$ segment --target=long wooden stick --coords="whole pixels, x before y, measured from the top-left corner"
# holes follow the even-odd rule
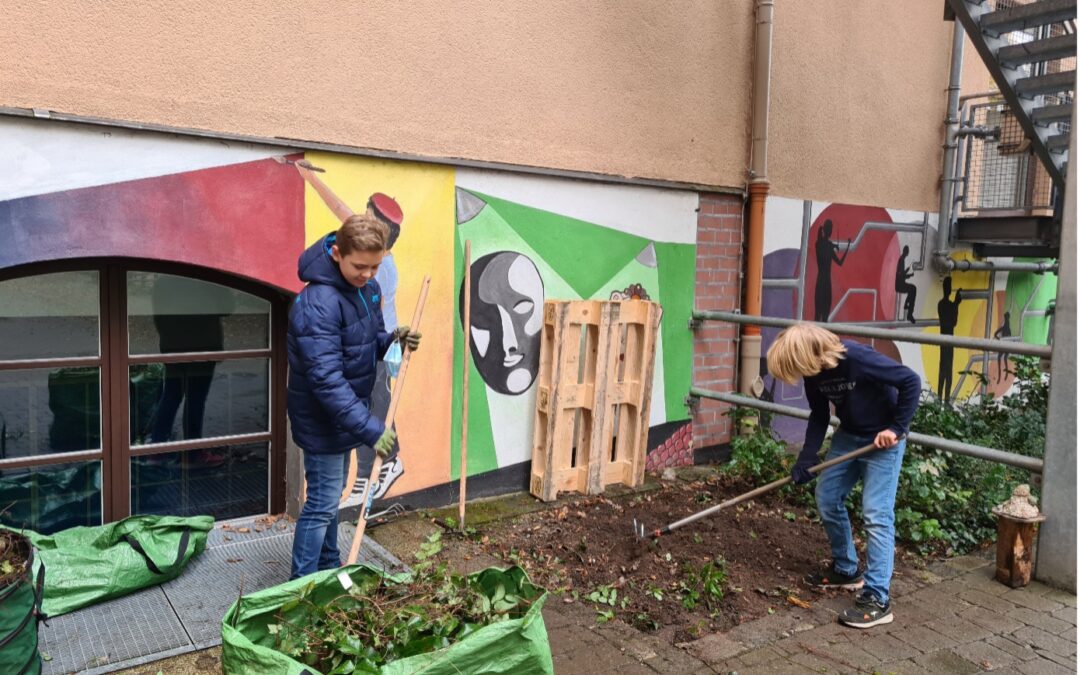
[[[650,534],[654,538],[667,534],[679,528],[708,516],[718,511],[756,497],[773,491],[793,482],[793,478],[788,476],[727,500],[719,504],[672,523]],[[808,469],[809,473],[816,474],[830,467],[856,458],[877,450],[876,446],[872,443],[822,462]],[[903,440],[906,436],[898,436],[898,442]]]
[[[376,452],[371,474],[362,495],[356,529],[346,564],[354,564],[357,559],[366,527],[368,501],[369,495],[379,477],[382,466],[382,457]],[[400,401],[406,376],[413,351],[403,344],[404,349],[401,366],[392,391],[390,403],[385,422],[385,427],[389,429],[393,427],[397,408]],[[412,321],[409,325],[411,330],[415,330],[419,327],[430,283],[430,277],[425,276],[422,285]]]
[[[466,240],[464,246],[464,299],[463,326],[464,340],[461,430],[459,502],[459,527],[461,532],[465,532],[465,510],[467,479],[467,453],[469,394],[471,295],[471,242]]]

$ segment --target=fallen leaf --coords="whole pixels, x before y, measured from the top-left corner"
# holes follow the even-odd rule
[[[236,532],[241,533],[250,533],[250,528],[244,527],[239,527],[241,528],[236,528]]]
[[[230,558],[226,559],[227,564],[228,563],[237,563],[242,561],[244,559],[240,558]]]
[[[797,597],[793,595],[788,595],[787,600],[790,604],[806,609],[810,609],[811,605],[810,603]]]

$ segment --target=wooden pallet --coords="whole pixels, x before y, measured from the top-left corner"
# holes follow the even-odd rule
[[[530,491],[545,502],[555,500],[559,492],[572,491],[600,495],[608,484],[620,483],[636,487],[643,481],[657,331],[661,312],[659,304],[636,301],[546,301],[545,306],[534,432]]]

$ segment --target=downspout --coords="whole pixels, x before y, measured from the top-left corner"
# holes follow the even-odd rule
[[[954,260],[950,257],[952,224],[956,201],[954,197],[957,184],[963,180],[957,167],[957,150],[959,137],[962,133],[960,112],[961,98],[960,94],[965,33],[961,23],[954,20],[947,107],[945,120],[946,132],[940,192],[938,228],[936,244],[933,254],[935,265],[943,275],[953,271],[1021,271],[1041,274],[1048,271],[1057,273],[1058,263],[1001,261],[996,263],[989,261]],[[963,99],[980,98],[987,93],[982,92]]]
[[[949,255],[954,203],[953,198],[956,183],[959,179],[954,170],[957,151],[960,122],[960,95],[965,33],[960,22],[953,20],[953,37],[945,124],[946,128],[940,195],[937,239],[934,251],[934,259],[940,271],[946,272],[952,269],[952,261]]]
[[[752,141],[748,188],[749,198],[747,232],[745,292],[743,312],[752,315],[761,315],[762,293],[765,203],[769,188],[767,169],[768,119],[770,96],[772,37],[774,0],[755,0],[755,53],[753,79]],[[763,388],[760,367],[762,337],[759,326],[743,325],[739,369],[739,391],[748,396],[758,396]]]

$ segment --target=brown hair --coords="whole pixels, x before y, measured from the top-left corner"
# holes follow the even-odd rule
[[[335,243],[338,247],[339,253],[344,256],[356,251],[373,252],[384,251],[389,234],[389,230],[386,224],[376,217],[365,214],[354,214],[346,219],[337,232]]]
[[[793,384],[801,377],[807,377],[815,375],[826,369],[835,368],[846,353],[846,349],[836,334],[811,323],[798,323],[781,332],[767,352],[767,363],[769,372],[777,379]]]

